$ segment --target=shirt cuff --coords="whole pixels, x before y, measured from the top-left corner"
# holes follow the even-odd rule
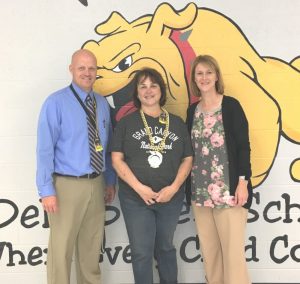
[[[104,176],[105,182],[107,186],[115,186],[116,182],[116,175],[114,171],[112,170],[113,171],[106,170],[106,172],[105,170],[103,174]]]
[[[38,189],[39,196],[42,198],[49,196],[55,196],[56,194],[56,193],[55,189],[53,185],[46,185],[44,186],[40,186]]]

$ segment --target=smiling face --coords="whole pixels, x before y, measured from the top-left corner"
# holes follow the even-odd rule
[[[94,83],[96,79],[97,66],[97,62],[95,57],[90,51],[84,50],[79,50],[73,54],[72,59],[71,66],[70,64],[69,69],[72,75],[72,79],[74,83],[80,87],[83,91],[87,92],[87,93],[91,91]]]
[[[158,83],[153,83],[149,77],[145,77],[140,80],[140,81],[137,86],[138,95],[138,99],[140,100],[142,108],[144,106],[149,107],[160,106],[161,91]]]
[[[218,80],[217,75],[214,69],[210,66],[206,64],[200,63],[196,66],[195,71],[194,79],[195,77],[195,82],[201,93],[201,94],[206,93],[213,92],[211,91],[216,91],[216,87],[215,85]]]

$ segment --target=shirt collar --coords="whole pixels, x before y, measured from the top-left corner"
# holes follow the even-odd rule
[[[80,98],[83,102],[85,101],[88,94],[90,95],[93,100],[94,98],[94,94],[93,90],[92,90],[88,93],[82,90],[76,83],[72,82],[72,86],[73,86],[76,92],[79,96]]]

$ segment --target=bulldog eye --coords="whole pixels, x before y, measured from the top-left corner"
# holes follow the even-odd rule
[[[117,73],[121,72],[129,68],[132,64],[132,57],[131,55],[123,59],[119,62],[117,66],[116,66],[111,70]]]

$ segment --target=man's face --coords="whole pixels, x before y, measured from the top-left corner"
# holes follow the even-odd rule
[[[69,68],[73,78],[73,82],[79,86],[80,88],[86,92],[90,92],[96,79],[97,68],[97,64],[96,59],[93,55],[88,53],[84,51],[77,53],[72,59],[72,62]]]

